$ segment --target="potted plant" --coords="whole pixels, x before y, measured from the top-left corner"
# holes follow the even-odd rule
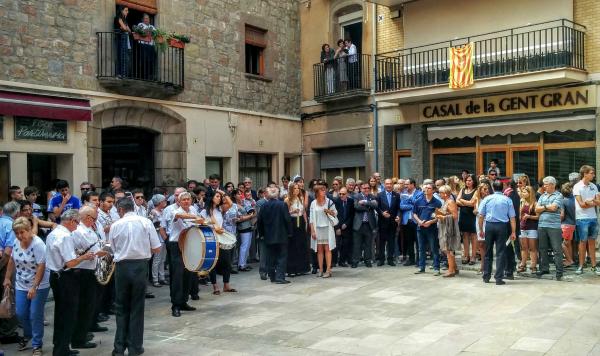
[[[132,28],[132,33],[134,40],[150,42],[152,39],[152,33],[149,31],[143,28],[142,26],[134,25]]]
[[[165,40],[168,36],[166,32],[165,31],[158,28],[154,28],[156,29],[152,32],[152,37],[154,40],[156,49],[159,51],[163,52],[167,49],[167,44]]]
[[[169,38],[168,42],[169,46],[176,48],[185,48],[185,44],[190,43],[190,37],[186,35],[180,34],[172,34]]]

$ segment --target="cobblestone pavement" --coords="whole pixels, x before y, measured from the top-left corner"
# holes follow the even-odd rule
[[[522,275],[502,286],[483,283],[475,271],[464,270],[455,278],[434,277],[430,269],[426,275],[415,275],[413,267],[336,268],[332,279],[316,278],[313,274],[290,279],[292,284],[278,285],[259,280],[257,270],[232,276],[232,286],[238,289],[240,293],[215,296],[209,292],[210,287],[201,287],[201,301],[189,302],[199,309],[194,312],[186,312],[179,318],[170,317],[168,287],[150,288],[158,298],[146,300],[145,355],[345,355],[452,355],[456,354],[479,355],[547,354],[554,355],[600,355],[600,278],[588,271],[582,276],[575,276],[571,270],[562,282],[546,279],[540,280]],[[95,340],[100,346],[93,350],[82,350],[82,355],[109,355],[112,349],[114,318],[104,324],[111,329],[106,333],[96,333]],[[52,327],[47,326],[45,338],[45,354],[51,353]],[[15,345],[4,345],[6,355],[28,354],[32,351],[17,352]],[[47,302],[46,314],[52,326],[53,302]]]

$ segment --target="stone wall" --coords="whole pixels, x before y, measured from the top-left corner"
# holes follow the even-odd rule
[[[298,3],[294,0],[171,0],[161,2],[155,24],[171,32],[191,34],[192,42],[185,48],[185,91],[169,100],[251,110],[276,114],[297,115],[300,107],[299,34]],[[113,1],[65,0],[0,0],[0,79],[35,84],[88,90],[105,91],[96,80],[96,31],[112,31],[115,6]],[[250,78],[244,74],[244,49],[245,23],[267,30],[268,45],[266,50],[267,80]]]

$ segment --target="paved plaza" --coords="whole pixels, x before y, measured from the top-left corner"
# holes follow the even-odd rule
[[[211,295],[209,287],[201,287],[201,301],[189,302],[199,309],[194,312],[186,312],[179,318],[170,317],[169,287],[149,288],[157,297],[146,301],[145,347],[146,355],[346,355],[533,355],[538,354],[561,355],[600,355],[600,278],[586,272],[583,277],[575,276],[570,272],[563,282],[519,276],[504,286],[483,283],[476,272],[463,270],[458,277],[449,279],[433,276],[430,269],[426,275],[415,275],[413,267],[336,268],[332,279],[317,278],[313,275],[291,278],[292,284],[278,285],[259,280],[257,270],[232,276],[232,286],[240,291],[236,294]],[[110,328],[109,333],[96,333],[97,350],[82,350],[82,355],[110,355],[115,325],[113,316],[105,325]],[[52,326],[47,326],[44,349],[47,354],[51,352]],[[18,352],[15,345],[4,345],[6,355],[26,355],[32,351]],[[47,319],[52,323],[53,301],[47,304]]]

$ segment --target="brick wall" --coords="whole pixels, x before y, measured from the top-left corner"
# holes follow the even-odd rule
[[[390,19],[390,9],[385,6],[378,5],[377,8],[378,21],[377,26],[377,53],[381,53],[401,49],[404,44],[404,38],[402,20],[402,16],[394,19]],[[382,21],[379,20],[380,17],[384,17]]]
[[[600,72],[600,1],[596,0],[574,0],[574,21],[587,27],[585,46],[586,51],[585,55],[586,67],[589,73],[596,73]]]

